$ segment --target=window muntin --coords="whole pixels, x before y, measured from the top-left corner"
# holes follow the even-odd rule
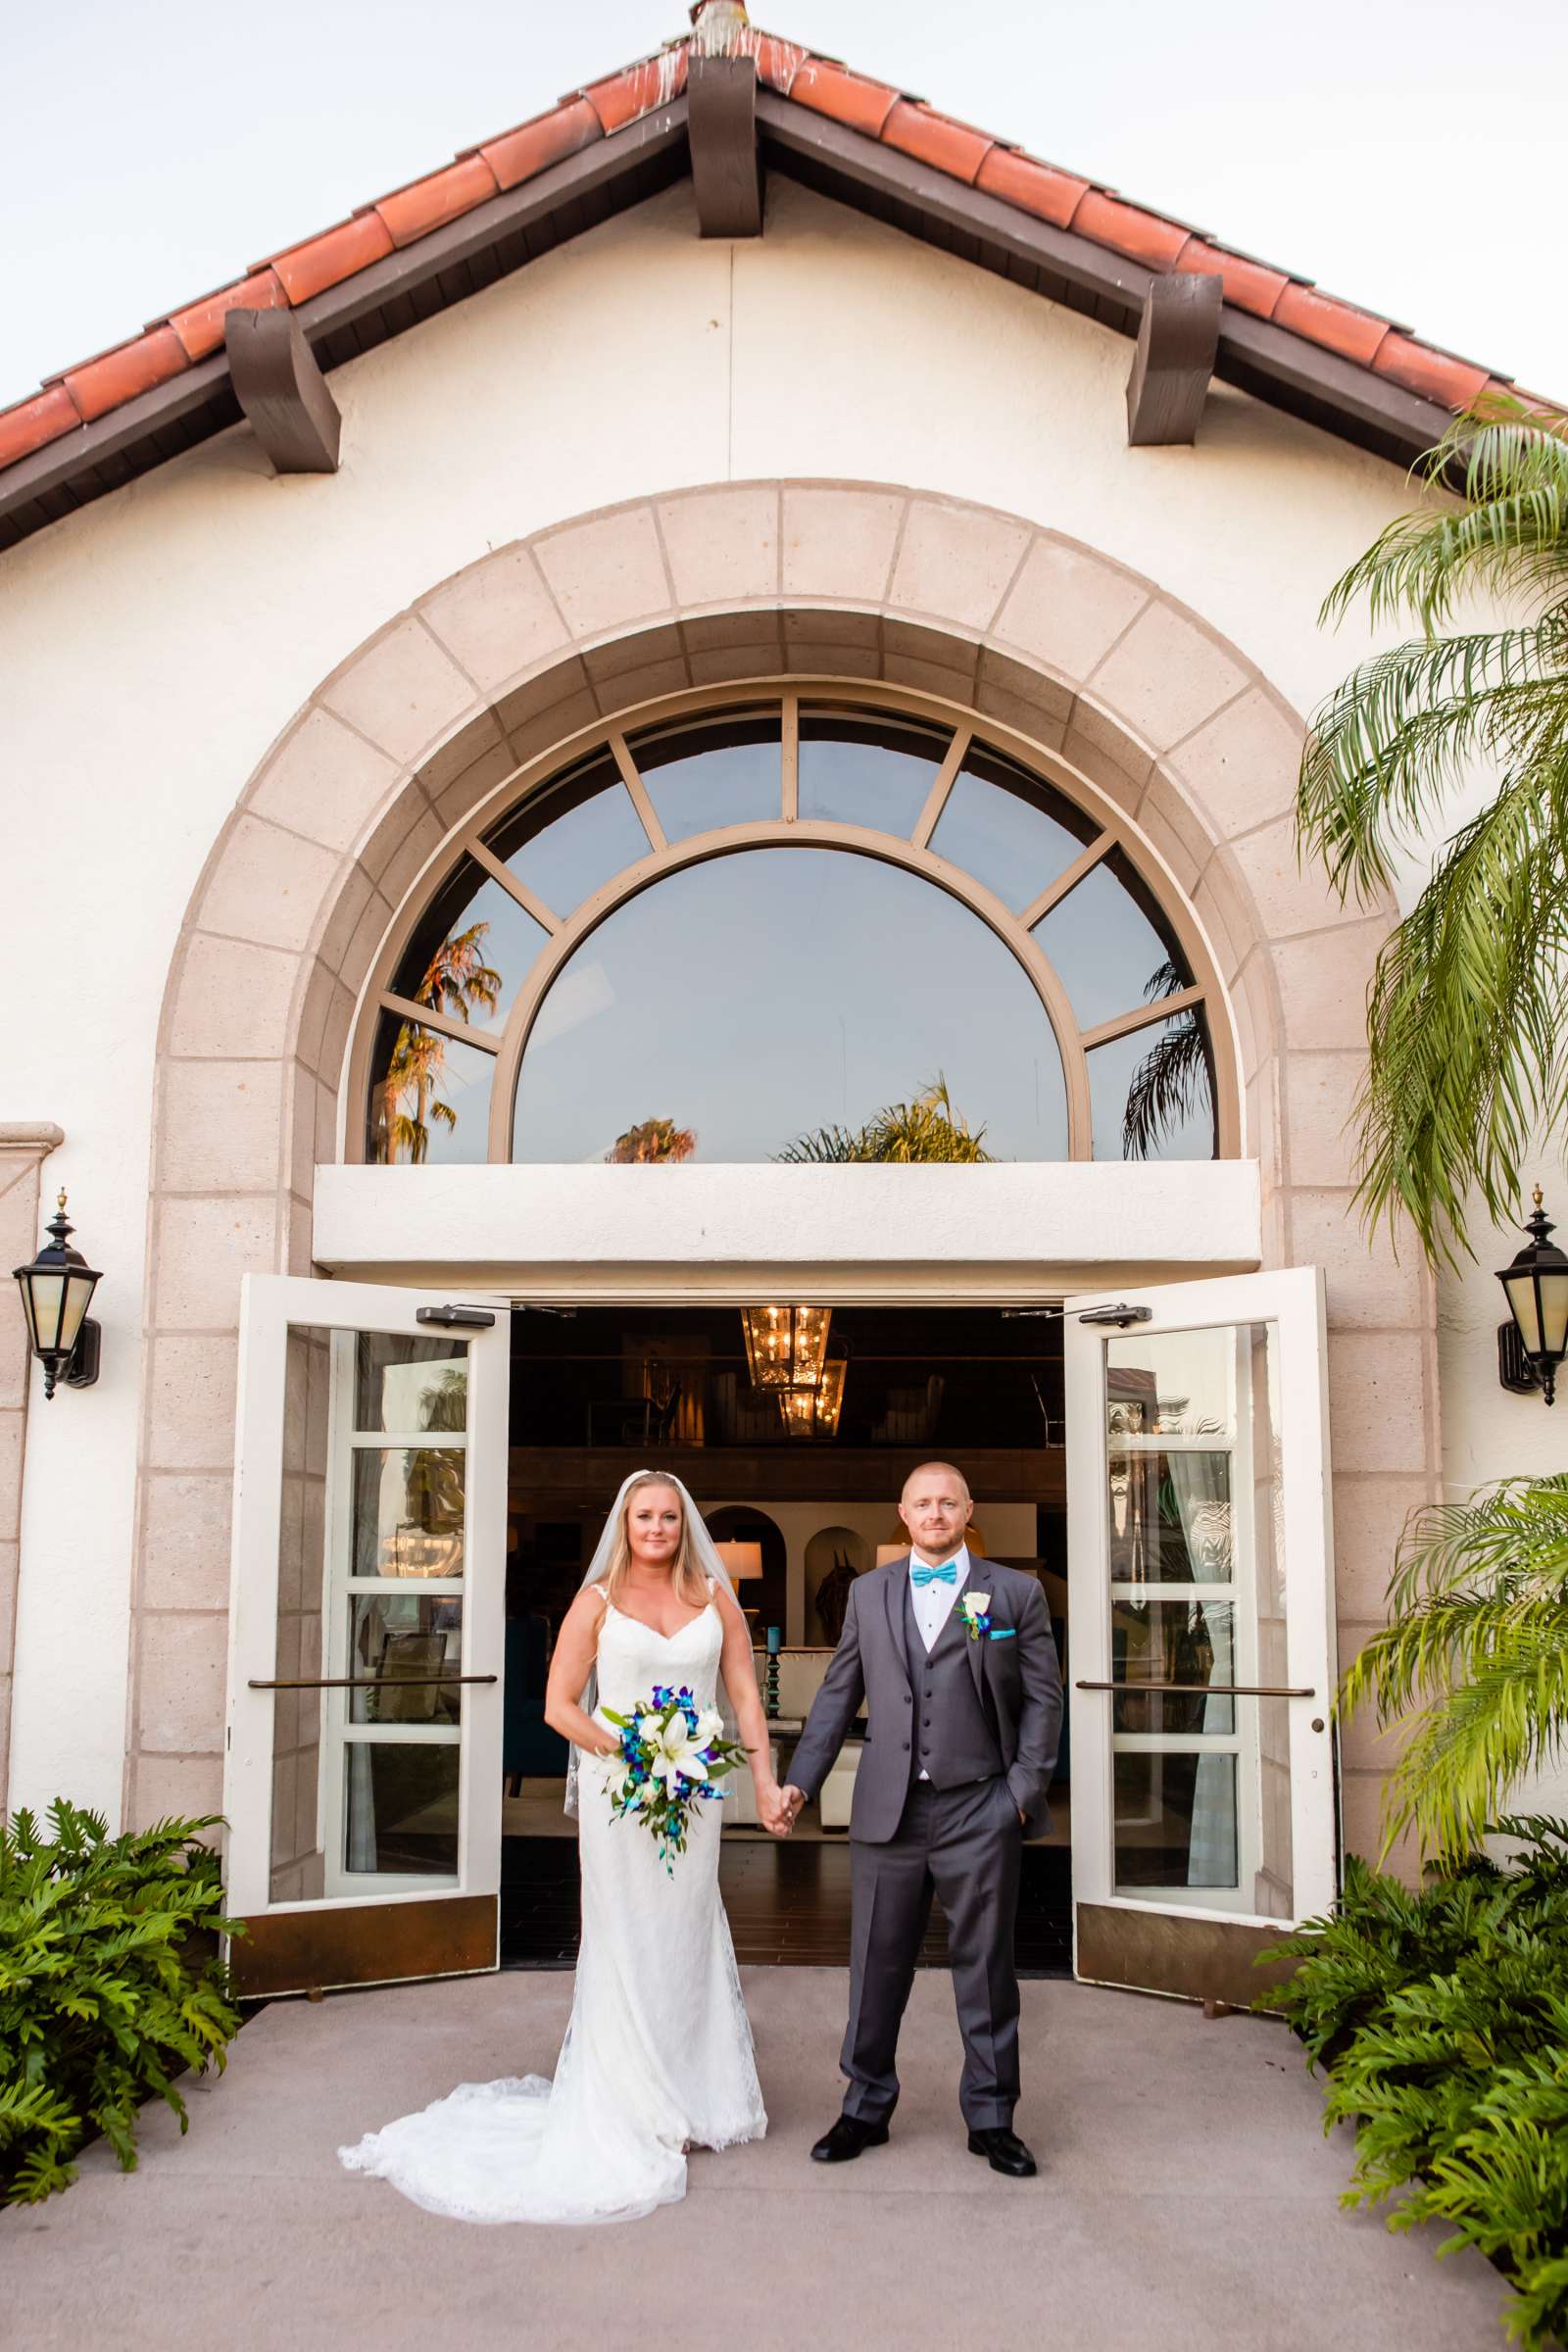
[[[664,902],[663,930],[679,927],[681,900],[663,895],[702,862],[731,864],[749,846],[723,847],[727,827],[742,822],[779,846],[828,847],[838,827],[888,836],[887,866],[946,885],[973,943],[1001,944],[1054,1025],[1057,1053],[1030,1121],[1043,1138],[1023,1146],[1029,1155],[1209,1157],[1217,1149],[1215,1048],[1198,975],[1177,929],[1123,843],[1058,791],[960,724],[790,695],[613,736],[499,818],[482,818],[398,953],[368,1052],[366,1156],[452,1164],[508,1156],[525,1046],[537,1080],[564,1039],[592,1036],[611,1011],[614,976],[581,948],[587,900],[597,899],[589,939],[649,889]],[[828,971],[794,906],[759,909],[731,969],[764,963],[771,939],[776,988],[813,1005]],[[945,1063],[929,1053],[889,1099],[908,1101],[940,1076],[960,1118],[988,1128],[987,1147],[1006,1142],[983,1104],[963,1102]],[[1054,1141],[1057,1082],[1066,1071],[1070,1137]],[[862,1012],[854,1000],[836,1016],[847,1033]],[[1004,1131],[1020,1125],[1003,1090]],[[861,880],[884,860],[860,855]],[[491,1104],[499,1071],[509,1102]]]
[[[1123,849],[1113,848],[1033,927],[1032,934],[1065,987],[1080,1028],[1090,1030],[1148,1002],[1192,985],[1192,974],[1184,952]]]
[[[1059,1049],[1039,995],[1009,948],[956,899],[923,876],[852,851],[783,846],[743,851],[682,869],[619,906],[579,945],[547,993],[521,1060],[511,1152],[514,1161],[602,1161],[630,1130],[661,1119],[695,1140],[687,1156],[706,1161],[764,1162],[825,1128],[857,1132],[890,1103],[911,1102],[940,1077],[955,1107],[998,1159],[1058,1159],[1067,1153],[1066,1097]]]
[[[508,814],[486,838],[486,846],[543,905],[564,918],[628,865],[650,855],[651,844],[612,756],[605,751],[578,764],[543,798]]]
[[[837,822],[882,831],[906,840],[911,836],[936,782],[951,740],[950,731],[883,712],[803,707],[799,718],[798,809],[801,819]]]
[[[1055,792],[1004,757],[972,744],[954,782],[930,842],[933,852],[978,880],[1015,913],[1024,912],[1075,860],[1101,831],[1093,820]]]
[[[627,746],[667,841],[685,840],[699,833],[780,816],[782,782],[782,719],[776,710],[649,729],[630,738]]]

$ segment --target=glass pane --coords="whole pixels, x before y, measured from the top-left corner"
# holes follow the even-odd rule
[[[283,1682],[322,1676],[323,1613],[331,1335],[322,1330],[293,1328],[286,1340],[276,1638],[271,1674]],[[273,1693],[270,1898],[275,1902],[317,1899],[324,1893],[325,1857],[320,1817],[324,1699],[322,1691],[289,1690]]]
[[[551,935],[492,877],[471,859],[465,858],[437,897],[407,947],[392,983],[394,993],[499,1037],[516,994]]]
[[[1117,1752],[1114,1757],[1114,1885],[1118,1894],[1159,1888],[1204,1888],[1239,1892],[1238,1759],[1234,1753],[1190,1750],[1185,1752]]]
[[[782,803],[781,716],[774,712],[731,716],[696,726],[688,722],[631,737],[628,745],[667,840],[674,841],[729,825],[780,817]]]
[[[355,1336],[355,1426],[357,1430],[413,1433],[463,1431],[466,1421],[466,1342],[451,1338],[362,1333]]]
[[[683,870],[616,908],[568,960],[542,1006],[523,1058],[515,1105],[513,1155],[516,1161],[594,1162],[612,1156],[744,1162],[781,1157],[808,1137],[812,1156],[965,1156],[955,1119],[996,1159],[1056,1159],[1066,1156],[1065,1096],[1058,1048],[1037,994],[1011,952],[954,898],[919,876],[857,854],[805,846],[745,851]],[[885,1106],[912,1104],[941,1079],[954,1119],[922,1114],[879,1124]]]
[[[488,1127],[495,1055],[404,1020],[396,1012],[383,1012],[378,1022],[369,1088],[367,1151],[376,1164],[478,1164],[488,1157]]]
[[[350,1872],[457,1877],[458,1855],[460,1747],[457,1743],[350,1741],[345,1750],[345,1868]]]
[[[1062,979],[1080,1025],[1087,1030],[1144,1004],[1191,985],[1191,968],[1130,860],[1120,849],[1111,851],[1034,927],[1032,935]]]
[[[1125,1734],[1232,1735],[1236,1728],[1236,1700],[1225,1696],[1206,1697],[1200,1692],[1143,1691],[1137,1687],[1150,1684],[1227,1685],[1236,1683],[1234,1648],[1234,1604],[1210,1600],[1136,1600],[1122,1598],[1112,1601],[1112,1681],[1129,1686],[1133,1695],[1113,1699],[1113,1730]]]
[[[1087,1058],[1091,1090],[1094,1155],[1097,1159],[1206,1159],[1217,1155],[1212,1059],[1203,1008],[1195,1007],[1090,1050]]]
[[[611,755],[600,752],[557,782],[547,793],[514,811],[486,837],[486,845],[550,909],[564,917],[620,870],[650,855],[650,843]]]
[[[1113,1447],[1127,1441],[1154,1437],[1210,1437],[1234,1430],[1237,1399],[1239,1331],[1233,1325],[1214,1328],[1141,1336],[1135,1330],[1119,1334],[1106,1342],[1107,1430]]]
[[[976,747],[969,752],[948,798],[930,845],[934,852],[978,879],[1016,913],[1029,906],[1101,831],[1082,812],[1032,775],[997,755]]]
[[[798,810],[800,817],[858,825],[908,839],[922,811],[952,739],[947,730],[924,727],[880,714],[802,709],[799,723]]]
[[[399,1687],[351,1691],[349,1720],[357,1724],[457,1724],[461,1713],[462,1687],[456,1680],[444,1684],[423,1679],[448,1672],[454,1677],[461,1673],[462,1599],[398,1592],[350,1593],[348,1601],[347,1676],[398,1678]]]
[[[1110,1515],[1110,1579],[1116,1583],[1229,1583],[1234,1575],[1230,1454],[1224,1451],[1112,1452],[1109,1459]]]
[[[371,1446],[357,1449],[353,1458],[350,1573],[372,1578],[456,1578],[464,1573],[465,1453],[460,1449],[433,1446],[401,1448]]]

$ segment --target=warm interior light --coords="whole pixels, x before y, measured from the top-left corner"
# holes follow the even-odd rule
[[[831,1308],[770,1303],[741,1307],[749,1378],[754,1388],[769,1391],[814,1388],[820,1383],[831,1322]]]
[[[842,1410],[847,1363],[842,1357],[824,1363],[819,1383],[810,1387],[794,1387],[777,1393],[786,1434],[792,1438],[830,1439],[837,1435]]]
[[[763,1575],[762,1547],[760,1543],[730,1541],[715,1543],[713,1547],[733,1583],[760,1578]]]

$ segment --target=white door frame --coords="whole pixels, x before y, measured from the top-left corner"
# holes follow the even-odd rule
[[[1072,1298],[1066,1301],[1065,1348],[1069,1581],[1072,1838],[1075,1926],[1081,1906],[1260,1929],[1278,1937],[1293,1923],[1330,1909],[1339,1887],[1332,1719],[1334,1688],[1334,1600],[1326,1373],[1326,1321],[1322,1271],[1306,1267]],[[1293,1922],[1184,1898],[1180,1891],[1118,1894],[1113,1884],[1112,1698],[1103,1687],[1112,1681],[1110,1595],[1106,1570],[1110,1530],[1104,1343],[1115,1329],[1082,1322],[1083,1313],[1121,1304],[1149,1310],[1135,1327],[1140,1337],[1226,1326],[1270,1324],[1278,1353],[1281,1515],[1288,1678],[1291,1736]],[[1235,1655],[1235,1679],[1247,1683],[1255,1659],[1249,1633]]]
[[[284,1276],[250,1275],[242,1286],[224,1782],[227,1906],[239,1918],[364,1909],[420,1899],[498,1895],[500,1881],[505,1595],[502,1576],[474,1574],[475,1563],[506,1561],[510,1303],[464,1294],[462,1302],[494,1315],[489,1327],[464,1327],[469,1372],[465,1494],[465,1565],[461,1674],[496,1679],[465,1683],[459,1749],[459,1859],[455,1881],[377,1878],[369,1887],[294,1901],[270,1899],[270,1854],[276,1659],[288,1335],[292,1329],[430,1337],[417,1312],[438,1302],[433,1292]],[[330,1737],[321,1742],[321,1803],[342,1780],[329,1761],[339,1742]],[[341,1731],[347,1692],[331,1691],[327,1732]],[[333,1675],[340,1650],[334,1628],[323,1649],[322,1678]],[[335,1429],[329,1445],[328,1479],[341,1437]],[[338,1825],[324,1813],[318,1816],[328,1838]]]

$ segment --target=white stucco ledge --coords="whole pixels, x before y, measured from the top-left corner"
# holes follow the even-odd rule
[[[727,1295],[776,1277],[792,1292],[809,1280],[813,1296],[920,1299],[1051,1297],[1135,1277],[1145,1282],[1253,1269],[1260,1261],[1260,1194],[1255,1161],[1151,1164],[1039,1163],[975,1166],[501,1166],[396,1168],[325,1165],[317,1168],[313,1257],[320,1268],[354,1279],[421,1285],[449,1282],[538,1298]]]

